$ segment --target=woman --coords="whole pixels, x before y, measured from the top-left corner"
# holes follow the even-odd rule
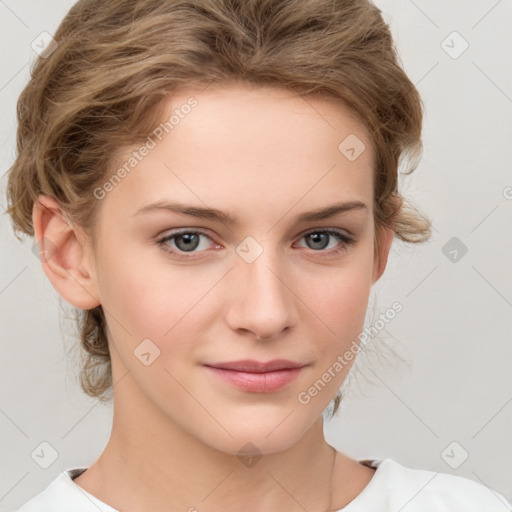
[[[18,156],[9,174],[9,212],[18,231],[34,236],[39,244],[43,269],[58,293],[78,310],[81,342],[87,355],[82,370],[82,388],[89,395],[105,401],[113,393],[114,415],[110,440],[99,458],[88,468],[70,468],[19,510],[194,511],[392,511],[407,506],[407,510],[508,510],[504,496],[463,477],[407,468],[391,459],[357,461],[331,447],[324,439],[322,412],[332,403],[335,414],[343,397],[339,391],[357,355],[371,286],[383,275],[393,237],[419,243],[430,236],[430,222],[406,206],[396,186],[399,160],[420,155],[422,111],[419,94],[398,64],[390,33],[377,8],[367,1],[287,0],[108,1],[90,0],[76,3],[61,24],[19,100]]]

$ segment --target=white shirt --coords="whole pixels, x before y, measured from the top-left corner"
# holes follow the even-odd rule
[[[512,512],[512,504],[501,494],[473,480],[459,476],[427,470],[414,469],[403,466],[392,459],[388,458],[381,460],[358,461],[376,469],[373,477],[360,494],[347,505],[336,512]],[[73,480],[88,468],[78,467],[63,471],[42,491],[15,512],[118,512],[78,486]]]

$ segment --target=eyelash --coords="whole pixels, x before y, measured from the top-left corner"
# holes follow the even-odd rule
[[[323,250],[318,250],[310,249],[314,252],[325,253],[331,256],[347,251],[350,246],[354,245],[356,241],[353,239],[348,237],[342,233],[331,229],[315,229],[302,235],[301,239],[309,235],[317,233],[328,234],[336,238],[340,243],[336,248],[327,251]],[[181,235],[188,234],[199,234],[204,236],[212,241],[211,237],[201,230],[192,230],[184,230],[167,235],[157,241],[157,244],[166,252],[180,259],[193,259],[193,256],[184,256],[185,252],[180,252],[170,249],[168,245],[165,242],[172,240]],[[194,254],[193,252],[188,254]]]

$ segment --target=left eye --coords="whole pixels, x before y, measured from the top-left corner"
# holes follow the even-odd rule
[[[336,253],[342,250],[345,250],[356,241],[340,232],[332,230],[317,230],[305,234],[302,238],[309,240],[313,246],[313,249],[329,253]],[[328,240],[334,238],[338,242],[334,247],[327,251],[323,251],[329,244]]]
[[[181,258],[187,258],[186,253],[201,252],[196,250],[201,246],[201,237],[206,239],[213,243],[211,237],[200,231],[184,231],[167,235],[157,242],[165,251]],[[348,249],[348,246],[353,245],[356,241],[340,232],[332,230],[316,230],[305,234],[300,238],[309,241],[308,247],[316,252],[322,252],[332,254]],[[334,247],[329,247],[329,241],[334,241]],[[170,247],[167,242],[171,241],[174,247]]]

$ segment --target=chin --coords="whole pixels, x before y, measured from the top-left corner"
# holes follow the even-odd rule
[[[229,433],[220,427],[212,431],[205,431],[204,426],[197,435],[202,442],[217,450],[235,455],[252,451],[262,455],[275,453],[283,451],[296,444],[320,417],[304,413],[311,412],[302,407],[292,406],[294,407],[282,407],[271,412],[267,410],[265,414],[258,412],[228,415],[224,413],[222,424]]]

